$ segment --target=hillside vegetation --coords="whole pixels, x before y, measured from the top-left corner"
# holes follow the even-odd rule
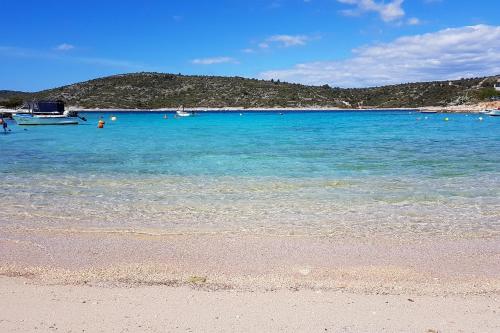
[[[0,91],[0,105],[10,106],[23,100],[36,99],[61,99],[69,105],[85,108],[137,108],[144,109],[178,107],[180,105],[187,107],[245,107],[249,108],[270,107],[334,107],[347,108],[370,107],[390,108],[403,107],[446,106],[477,103],[500,95],[492,88],[498,77],[475,78],[452,81],[412,83],[369,88],[347,89],[325,86],[310,86],[282,82],[232,77],[204,76],[191,76],[157,73],[133,73],[106,77],[33,93],[6,91]]]

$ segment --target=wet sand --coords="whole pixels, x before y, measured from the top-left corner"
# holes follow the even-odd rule
[[[500,242],[498,237],[451,239],[444,238],[394,239],[377,237],[356,239],[307,236],[286,236],[231,233],[197,234],[173,234],[169,235],[99,230],[60,230],[46,229],[32,230],[3,228],[0,232],[0,274],[10,276],[24,276],[43,283],[105,285],[165,285],[176,286],[189,284],[193,277],[203,277],[205,288],[241,290],[308,289],[342,290],[351,292],[400,294],[439,295],[498,294],[500,289]]]

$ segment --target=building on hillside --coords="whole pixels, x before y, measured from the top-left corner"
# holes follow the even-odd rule
[[[494,86],[494,87],[496,91],[500,91],[500,79],[498,79]]]

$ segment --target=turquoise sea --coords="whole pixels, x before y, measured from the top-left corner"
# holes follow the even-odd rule
[[[62,229],[106,229],[157,233],[218,232],[238,232],[280,234],[307,234],[349,237],[380,235],[395,237],[422,237],[434,235],[456,237],[482,237],[500,233],[500,118],[468,114],[421,114],[414,111],[350,112],[284,112],[203,113],[194,117],[175,119],[172,114],[164,120],[164,113],[146,112],[123,112],[82,113],[89,121],[79,126],[55,126],[21,127],[10,122],[11,132],[7,135],[0,134],[0,174],[1,226],[5,228]],[[99,115],[107,121],[104,129],[96,128]],[[115,114],[116,121],[109,120]]]

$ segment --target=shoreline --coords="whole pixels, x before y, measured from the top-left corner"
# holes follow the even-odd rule
[[[237,107],[203,107],[185,108],[185,111],[192,112],[219,112],[223,113],[238,112],[323,112],[351,112],[356,111],[360,112],[369,111],[413,111],[417,112],[428,111],[442,113],[480,113],[486,109],[492,109],[500,108],[500,101],[494,102],[485,102],[473,105],[443,106],[410,107],[392,108],[350,108],[328,107],[319,107],[315,106],[305,107],[259,107],[255,108]],[[153,109],[127,108],[87,108],[71,105],[65,107],[69,111],[76,111],[89,113],[108,112],[176,112],[179,108],[159,108]],[[0,113],[15,113],[15,110],[9,109],[0,109]]]
[[[193,108],[184,108],[185,111],[192,112],[245,112],[243,111],[252,112],[280,112],[278,111],[292,112],[296,111],[303,112],[311,111],[309,112],[328,111],[397,111],[416,110],[416,108],[391,108],[381,109],[377,108],[359,109],[349,109],[333,107],[308,107],[292,108],[288,107],[278,108],[255,108],[233,107],[223,107],[219,108],[203,107],[197,107]],[[139,108],[127,109],[101,108],[81,108],[73,106],[69,106],[68,109],[71,110],[85,112],[159,112],[176,112],[179,108],[168,108],[146,109],[137,109]]]
[[[449,239],[443,238],[401,239],[379,238],[370,240],[311,236],[299,236],[281,237],[274,235],[236,234],[204,234],[150,235],[142,233],[115,233],[41,229],[37,230],[5,229],[0,232],[0,276],[24,277],[37,284],[108,286],[195,286],[210,290],[261,291],[272,290],[308,290],[343,291],[358,294],[385,294],[398,295],[410,293],[423,296],[474,295],[500,295],[500,268],[496,263],[500,253],[500,237]]]
[[[442,106],[409,107],[401,108],[376,108],[378,107],[354,108],[324,107],[313,106],[305,107],[264,107],[256,108],[234,107],[221,107],[217,108],[211,107],[205,107],[185,108],[186,111],[203,112],[260,112],[280,112],[278,111],[292,112],[296,111],[303,112],[337,111],[341,112],[364,111],[415,111],[419,112],[424,111],[432,111],[446,113],[479,113],[485,109],[496,108],[500,108],[500,101],[494,101],[492,102],[484,102],[472,105]],[[83,108],[76,106],[68,106],[68,110],[87,112],[154,112],[175,112],[179,108],[137,109],[139,108],[129,109],[101,108]]]
[[[185,111],[192,112],[228,112],[226,113],[235,112],[304,112],[351,112],[356,111],[360,112],[369,111],[414,111],[418,112],[425,111],[435,111],[441,113],[479,113],[488,107],[480,105],[473,105],[469,106],[443,107],[429,106],[431,107],[397,108],[349,108],[327,107],[305,107],[261,108],[227,107],[217,108],[203,107],[189,108],[185,108]],[[69,106],[67,110],[85,112],[176,112],[179,108],[137,109],[139,108],[129,109],[101,108],[82,108],[75,106]]]
[[[433,106],[398,108],[350,108],[328,107],[279,107],[267,108],[223,107],[218,108],[208,107],[185,108],[186,111],[197,112],[270,112],[319,112],[323,111],[327,112],[380,111],[414,111],[419,112],[426,111],[430,111],[442,113],[481,113],[483,110],[491,108],[500,108],[500,101],[495,102],[487,102],[471,105],[443,106]],[[94,108],[83,108],[76,106],[68,106],[68,110],[86,112],[175,112],[179,108],[136,109]]]

